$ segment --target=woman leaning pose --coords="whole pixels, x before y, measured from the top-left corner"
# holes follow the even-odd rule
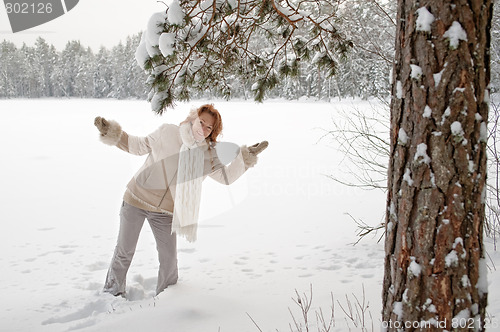
[[[116,248],[107,275],[103,291],[116,295],[125,296],[126,286],[126,275],[132,260],[143,223],[147,218],[155,237],[160,265],[159,269],[156,293],[160,293],[167,287],[176,283],[178,278],[176,234],[183,236],[189,241],[195,241],[201,193],[201,183],[208,176],[223,184],[229,185],[237,179],[249,168],[256,164],[258,154],[268,146],[267,140],[249,147],[241,146],[237,157],[227,166],[223,165],[218,158],[215,149],[217,138],[222,130],[222,121],[219,112],[211,105],[204,105],[190,112],[189,116],[179,126],[172,124],[164,124],[152,133],[145,137],[132,136],[123,131],[117,122],[97,116],[94,123],[100,132],[101,141],[135,155],[148,155],[144,164],[128,183],[120,212],[120,228]]]

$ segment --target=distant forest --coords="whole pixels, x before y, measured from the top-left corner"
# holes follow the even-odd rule
[[[102,47],[96,52],[77,41],[69,41],[61,52],[41,38],[37,38],[36,45],[17,47],[11,42],[3,40],[0,44],[0,98],[78,97],[83,98],[116,98],[121,99],[132,98],[147,99],[148,89],[145,83],[148,78],[136,62],[135,53],[140,41],[141,33],[137,33],[110,49]],[[383,8],[376,6],[371,1],[351,0],[351,4],[346,11],[340,13],[339,19],[346,35],[353,41],[353,47],[346,58],[339,59],[335,77],[327,79],[323,73],[309,63],[301,63],[301,76],[284,80],[267,96],[273,98],[297,99],[305,97],[321,100],[349,97],[367,98],[372,97],[386,97],[390,95],[390,84],[389,79],[394,51],[394,41],[395,29],[393,17],[395,12],[391,1]],[[496,10],[492,29],[491,58],[491,92],[498,92],[500,88],[500,17]],[[254,82],[239,82],[235,82],[231,97],[253,99],[251,87]],[[193,93],[193,97],[215,97],[208,91],[202,95]]]

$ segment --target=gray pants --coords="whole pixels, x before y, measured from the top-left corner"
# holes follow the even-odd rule
[[[138,208],[123,202],[120,213],[120,227],[118,239],[113,258],[107,274],[104,291],[116,295],[125,295],[126,287],[126,275],[134,255],[139,235],[145,219],[148,219],[155,238],[157,247],[159,262],[160,263],[158,277],[156,293],[158,294],[170,285],[175,284],[178,278],[177,256],[176,243],[176,234],[171,234],[172,217],[166,214],[147,211]]]

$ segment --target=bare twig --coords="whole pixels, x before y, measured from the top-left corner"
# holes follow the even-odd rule
[[[334,297],[332,292],[331,295],[331,303],[332,301],[331,307],[330,318],[328,322],[325,319],[323,312],[321,308],[320,307],[319,312],[316,312],[316,315],[318,327],[318,332],[328,332],[332,329],[331,328],[335,326],[335,316]]]
[[[360,330],[362,332],[368,332],[369,330],[367,326],[367,316],[369,316],[371,323],[371,331],[374,331],[373,320],[370,310],[369,302],[366,301],[366,296],[363,284],[363,294],[361,300],[354,294],[352,294],[355,301],[353,306],[352,300],[346,295],[346,302],[345,307],[338,301],[337,301],[340,307],[345,315],[345,320],[347,325],[349,326],[349,321],[353,324],[355,328]]]
[[[378,231],[379,230],[384,229],[384,231],[377,242],[378,242],[382,239],[385,234],[385,223],[382,223],[376,226],[370,226],[360,219],[358,220],[354,218],[351,214],[347,213],[346,213],[356,224],[358,228],[358,231],[356,235],[358,236],[358,237],[357,241],[352,244],[355,245],[361,241],[364,237],[372,233],[373,232],[377,233]]]
[[[348,174],[353,177],[355,181],[348,181],[340,179],[338,175],[329,175],[334,180],[345,185],[367,189],[379,189],[386,190],[387,180],[387,169],[389,154],[389,146],[388,137],[389,129],[387,126],[388,120],[388,111],[384,108],[376,107],[372,107],[372,115],[358,109],[351,110],[350,112],[344,111],[339,111],[339,116],[331,120],[333,121],[334,129],[328,131],[321,139],[330,137],[336,145],[336,147],[343,155],[342,163]]]
[[[259,326],[255,321],[250,315],[249,313],[248,315],[248,311],[246,314],[251,320],[259,331],[262,332],[261,328]]]
[[[310,322],[308,316],[312,306],[312,297],[313,299],[312,285],[310,285],[309,293],[300,294],[295,289],[295,297],[292,298],[293,302],[299,307],[301,316],[299,319],[295,316],[290,308],[288,308],[293,322],[288,324],[291,332],[312,332],[315,326],[318,332],[330,332],[336,326],[335,313],[335,300],[332,292],[331,295],[330,317],[326,317],[322,309],[320,308],[314,312],[316,319],[316,325]],[[362,296],[360,299],[352,293],[353,301],[346,294],[346,308],[337,301],[344,313],[347,326],[349,327],[349,323],[354,324],[356,331],[366,332],[370,331],[374,332],[373,319],[370,310],[370,306],[366,298],[365,290],[363,285],[363,291]],[[262,330],[251,316],[247,312],[247,315],[252,321],[259,331],[262,332]],[[371,328],[369,328],[369,321],[371,321]]]
[[[497,247],[497,238],[500,233],[500,153],[498,150],[498,146],[500,138],[498,133],[500,122],[500,106],[494,102],[490,102],[490,117],[489,122],[490,126],[488,136],[488,143],[487,147],[488,151],[489,171],[489,182],[487,186],[487,190],[488,196],[486,202],[487,209],[485,226],[487,235],[493,238],[495,251]]]

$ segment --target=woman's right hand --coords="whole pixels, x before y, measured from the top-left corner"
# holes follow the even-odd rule
[[[97,116],[94,121],[94,125],[97,127],[100,132],[102,136],[105,136],[107,133],[109,129],[109,122],[105,119],[99,116]]]

